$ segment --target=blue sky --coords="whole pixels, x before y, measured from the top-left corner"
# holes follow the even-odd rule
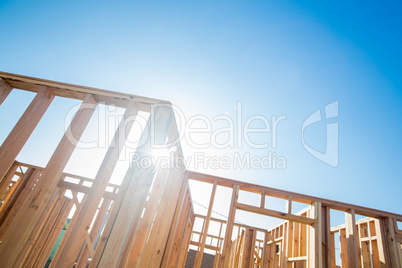
[[[286,115],[286,119],[278,127],[278,143],[276,148],[254,149],[248,147],[202,150],[206,155],[231,156],[236,152],[262,157],[271,151],[286,159],[286,169],[218,170],[205,170],[205,172],[231,178],[395,212],[402,213],[397,200],[401,189],[402,113],[402,51],[402,19],[399,14],[402,6],[396,1],[383,4],[361,1],[308,2],[274,1],[82,1],[0,1],[1,50],[0,70],[2,71],[170,100],[188,116],[199,114],[211,117],[224,114],[235,118],[237,102],[241,101],[244,118],[259,115],[266,117]],[[339,123],[339,165],[334,168],[316,159],[305,150],[301,141],[301,128],[305,119],[315,111],[334,101],[339,102],[339,117],[330,121]],[[45,137],[50,144],[57,144],[64,123],[57,123],[51,114],[64,114],[76,102],[57,100],[47,118],[54,123],[54,130],[37,130],[34,134],[37,140]],[[11,117],[5,115],[5,107],[15,108],[17,100],[27,104],[32,98],[31,94],[11,95],[0,110],[1,122],[5,124],[0,136],[3,141],[14,121]],[[319,122],[306,131],[306,143],[322,152],[325,147],[325,122]],[[27,160],[33,155],[28,143],[21,158]],[[184,144],[184,156],[192,156],[196,150]],[[256,134],[255,140],[261,142],[272,137]]]

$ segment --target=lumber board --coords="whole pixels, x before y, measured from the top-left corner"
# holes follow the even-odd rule
[[[93,185],[94,179],[74,174],[63,172],[59,183],[58,186],[62,188],[65,187],[75,187],[72,185],[77,185],[77,189],[73,188],[71,190],[80,192],[87,193],[86,190],[89,186],[87,186],[81,185],[85,182],[89,182]],[[17,166],[36,169],[37,170],[43,171],[44,169],[45,168],[17,161],[14,161]],[[114,188],[114,192],[115,191],[120,188],[120,186],[116,184],[112,183],[108,183],[108,187]],[[81,182],[77,183],[73,183],[66,181],[65,182],[66,177],[79,180]],[[113,199],[115,197],[110,196],[111,198],[109,199]],[[81,186],[87,188],[80,188]],[[14,173],[18,175],[18,172]]]
[[[160,262],[163,255],[169,253],[164,252],[166,247],[168,231],[171,221],[175,222],[172,217],[174,210],[178,205],[174,197],[180,193],[175,193],[174,186],[183,183],[182,175],[179,170],[171,169],[166,179],[165,186],[162,192],[157,191],[160,201],[155,211],[149,210],[153,216],[152,229],[147,229],[148,242],[140,245],[143,245],[142,252],[135,257],[132,254],[127,263],[128,267],[137,267],[141,262],[141,266],[150,266],[153,261]],[[170,198],[175,202],[168,202]],[[133,246],[137,245],[133,242]],[[153,254],[155,254],[155,258],[153,258]]]
[[[235,222],[233,225],[238,227],[242,227],[246,228],[247,227],[251,227],[256,230],[263,233],[267,231],[268,230],[260,228],[253,226],[245,225],[238,223]],[[211,217],[211,221],[212,221],[220,223],[226,223],[226,221],[225,220]],[[205,215],[195,214],[194,216],[202,219],[206,219],[206,217]],[[196,233],[195,231],[194,233]]]
[[[347,268],[349,267],[348,256],[348,246],[346,236],[346,229],[342,229],[339,231],[340,239],[341,258],[341,267]]]
[[[102,229],[103,225],[107,220],[108,212],[110,212],[110,210],[109,209],[112,203],[112,201],[113,200],[104,198],[98,212],[97,216],[93,225],[91,229],[90,230],[89,240],[92,241],[96,241],[99,236],[100,236]],[[88,247],[84,247],[79,259],[77,263],[77,267],[85,267],[88,262],[88,258],[90,255],[91,252],[92,254],[91,256],[92,260],[95,254],[95,251],[90,251]]]
[[[7,172],[12,165],[15,159],[20,152],[23,147],[26,143],[41,119],[47,110],[53,100],[55,96],[47,87],[41,87],[41,88],[9,134],[0,147],[0,179],[4,177]]]
[[[244,248],[242,256],[241,265],[242,268],[244,268],[253,267],[252,263],[253,263],[254,250],[255,244],[255,234],[256,236],[255,230],[251,228],[247,228],[245,233],[244,244]]]
[[[142,185],[146,183],[147,177],[143,176],[138,178],[135,185],[129,187],[130,183],[135,171],[133,168],[129,168],[123,180],[121,189],[118,193],[109,217],[97,246],[95,253],[95,257],[92,262],[93,267],[97,267],[100,261],[103,256],[104,251],[113,231],[119,229],[123,232],[127,229],[122,229],[121,226],[117,226],[116,220],[121,208],[124,198],[128,192],[129,196],[133,196],[135,198],[139,198],[139,200],[142,200],[141,195],[135,190],[143,187]],[[128,208],[131,212],[135,207],[135,203],[130,201],[129,202],[125,201],[126,205],[132,205]],[[126,225],[129,220],[131,221],[131,217],[130,219],[125,221],[124,228],[128,228]],[[132,214],[124,214],[123,211],[120,215],[126,215],[128,216]],[[120,224],[124,223],[124,221],[121,221]]]
[[[128,228],[126,224],[132,219],[130,218],[116,223],[117,215],[118,217],[123,201],[128,206],[127,210],[132,211],[135,207],[135,203],[129,200],[123,200],[127,195],[142,200],[139,190],[145,187],[148,176],[140,176],[135,180],[133,180],[135,173],[136,169],[130,167],[127,171],[123,179],[120,189],[114,202],[112,210],[103,232],[101,238],[98,243],[95,253],[95,258],[93,259],[92,266],[97,267],[100,261],[103,256],[103,253],[111,235],[112,231],[120,229],[122,233],[126,229],[121,229],[121,226],[117,226],[117,224],[123,224],[124,228]],[[132,214],[122,212],[120,215],[132,216]],[[137,149],[136,154],[141,152]],[[144,133],[141,135],[144,136]],[[134,183],[134,185],[130,184]]]
[[[181,252],[177,267],[184,267],[187,258],[189,245],[190,243],[191,233],[193,228],[193,224],[191,222],[191,218],[190,220],[189,218],[188,223],[184,237],[184,241]]]
[[[322,217],[321,212],[322,214],[322,207],[320,202],[315,202],[311,205],[310,216],[316,220],[309,228],[309,232],[310,236],[309,241],[309,268],[319,268],[323,267],[322,258]]]
[[[402,260],[400,254],[400,247],[401,247],[396,238],[395,227],[395,223],[393,218],[383,218],[382,221],[383,226],[384,230],[384,241],[387,249],[389,260],[390,267],[397,268],[398,268],[402,267]]]
[[[161,212],[155,222],[159,229],[155,229],[160,235],[160,236],[152,240],[157,244],[153,250],[151,242],[147,247],[145,253],[152,253],[151,261],[146,258],[140,264],[146,265],[167,267],[169,263],[169,259],[173,253],[177,235],[183,230],[180,230],[180,220],[189,205],[189,187],[187,179],[183,179],[183,175],[177,177],[178,182],[176,184],[181,186],[180,188],[176,189],[172,187],[172,193],[166,192],[165,197],[167,201],[166,213]],[[162,223],[165,216],[168,224],[164,225]]]
[[[44,209],[44,213],[39,216],[38,225],[34,228],[32,232],[30,232],[17,257],[14,263],[14,267],[23,267],[23,262],[27,259],[29,255],[28,255],[31,251],[35,251],[34,247],[37,241],[41,239],[40,234],[45,227],[48,219],[51,215],[52,210],[56,206],[58,201],[57,198],[60,196],[58,191],[54,191],[50,199],[51,200]]]
[[[300,244],[299,252],[300,256],[307,256],[308,252],[309,232],[309,226],[301,223],[299,232],[300,232]]]
[[[336,267],[336,262],[335,245],[335,237],[334,233],[331,233],[331,248],[330,265],[327,267]]]
[[[332,244],[331,236],[330,215],[330,210],[328,207],[322,206],[321,209],[321,219],[322,241],[322,251],[323,255],[322,259],[323,263],[323,267],[331,267],[332,249],[333,245]]]
[[[206,243],[205,248],[208,249],[216,251],[219,251],[220,248],[215,246],[213,246],[207,244]],[[198,247],[202,245],[201,244],[200,242],[192,241],[188,241],[190,242],[189,244],[193,245]]]
[[[294,223],[293,241],[293,250],[292,257],[296,257],[300,256],[300,250],[299,252],[301,240],[300,239],[300,231],[301,227],[299,226],[302,224],[298,223]]]
[[[136,267],[138,264],[142,255],[144,247],[150,231],[156,213],[159,200],[166,180],[168,176],[168,170],[164,169],[160,169],[156,175],[153,183],[152,190],[149,195],[149,199],[146,204],[143,216],[140,220],[138,229],[137,229],[130,245],[128,245],[127,259],[126,261],[124,257],[121,259],[125,260],[125,265],[129,267]]]
[[[4,79],[0,78],[0,105],[1,105],[11,92],[13,88],[7,83]]]
[[[260,201],[260,206],[261,208],[265,208],[265,192],[263,191],[261,192]],[[215,181],[214,183],[216,183]]]
[[[287,257],[286,252],[288,244],[287,245],[288,239],[288,237],[289,233],[287,232],[286,231],[289,225],[289,221],[285,221],[281,227],[282,235],[282,240],[280,252],[281,258],[280,257],[280,262],[282,267],[286,267],[287,265]]]
[[[293,257],[293,250],[295,246],[294,243],[294,225],[298,223],[292,222],[288,222],[287,227],[286,234],[287,232],[286,247],[286,251],[285,253],[287,258]]]
[[[292,196],[288,196],[287,200],[286,198],[286,203],[285,212],[288,214],[292,214]]]
[[[196,257],[195,264],[194,262],[194,267],[197,268],[201,267],[202,260],[207,236],[211,217],[213,205],[214,203],[217,186],[216,181],[213,186],[212,190],[208,207],[207,215],[204,226],[202,232],[202,236],[201,245],[198,250]]]
[[[247,191],[252,193],[261,194],[261,191],[265,191],[265,195],[266,195],[287,200],[288,196],[292,196],[292,201],[298,202],[310,205],[313,202],[320,202],[324,206],[334,209],[346,212],[353,208],[356,214],[371,217],[392,217],[402,222],[402,215],[390,212],[365,207],[341,202],[293,192],[249,183],[206,174],[188,170],[186,172],[191,180],[195,180],[212,184],[217,181],[218,186],[233,188],[234,185],[239,185],[240,190]]]
[[[23,247],[25,242],[32,231],[39,225],[42,215],[46,210],[64,168],[85,128],[89,121],[96,107],[96,102],[91,95],[88,95],[80,107],[86,108],[79,109],[69,126],[68,131],[75,136],[75,140],[71,141],[65,133],[48,163],[36,187],[30,193],[27,200],[23,205],[19,213],[15,218],[13,224],[0,245],[0,259],[5,260],[4,266],[13,266]]]
[[[91,94],[99,103],[103,103],[107,105],[115,105],[119,107],[126,108],[130,102],[137,102],[139,109],[145,111],[150,111],[150,104],[161,104],[172,105],[168,101],[150,98],[124,93],[96,88],[65,83],[48,80],[26,76],[8,73],[4,72],[0,72],[0,76],[6,83],[12,87],[33,92],[38,92],[42,86],[46,86],[56,94],[56,96],[74,99],[83,100],[87,94]]]
[[[180,215],[178,219],[178,230],[180,230],[180,232],[175,232],[175,234],[173,240],[172,248],[171,248],[169,256],[165,257],[166,262],[163,262],[162,267],[166,267],[173,268],[177,263],[177,259],[180,252],[181,246],[182,248],[184,234],[182,231],[186,223],[191,211],[191,199],[189,193],[187,192],[185,204],[185,208]]]
[[[125,141],[134,122],[131,117],[135,116],[137,114],[138,110],[134,102],[126,110],[115,134],[113,138],[95,178],[94,182],[87,196],[86,201],[82,204],[81,211],[78,215],[76,222],[72,227],[71,235],[67,239],[65,247],[61,255],[62,256],[55,265],[59,267],[69,266],[73,266],[83,242],[87,238],[88,230],[96,211],[105,191],[115,166],[119,158],[121,152],[125,144]]]
[[[13,222],[14,218],[19,212],[20,209],[25,201],[27,197],[41,173],[40,171],[33,169],[28,169],[21,179],[21,183],[19,183],[18,187],[14,193],[12,197],[4,206],[1,212],[0,217],[0,240],[2,240],[5,234],[8,230]]]
[[[45,246],[46,242],[52,231],[52,228],[56,221],[59,215],[60,211],[63,207],[65,199],[63,190],[59,190],[56,195],[56,197],[52,206],[46,216],[41,227],[38,231],[30,249],[26,257],[21,260],[24,267],[33,267],[35,262]]]
[[[349,267],[359,267],[359,258],[358,249],[357,238],[356,223],[355,216],[355,212],[353,209],[348,212],[345,213],[346,236],[347,244],[348,266]]]
[[[113,267],[125,261],[121,258],[125,253],[127,245],[130,245],[134,235],[139,225],[139,221],[154,177],[153,167],[145,168],[135,169],[129,182],[128,191],[124,195],[117,217],[115,221],[106,245],[101,258],[99,261],[99,266],[106,267]],[[165,144],[172,117],[172,111],[165,107],[161,107],[153,114],[154,118],[150,117],[147,123],[150,127],[153,123],[157,131],[158,135],[155,142],[158,144]],[[146,131],[141,135],[147,141],[136,153],[141,157],[152,156],[154,149],[148,138],[148,132]],[[144,180],[141,184],[136,186],[136,182]],[[144,130],[149,130],[149,126]]]
[[[88,194],[90,191],[91,189],[92,188],[87,186],[76,184],[69,182],[61,180],[60,180],[57,185],[60,188],[67,189],[73,191]],[[108,200],[114,200],[117,198],[117,194],[111,192],[105,191],[102,197]]]
[[[263,247],[262,252],[262,265],[260,265],[264,268],[267,268],[268,266],[269,260],[267,256],[268,246],[267,248],[268,233],[266,230],[264,233]]]
[[[232,240],[231,242],[232,237],[234,221],[235,220],[236,208],[235,204],[237,203],[239,192],[239,186],[237,185],[233,185],[231,202],[227,222],[225,236],[223,246],[222,254],[221,258],[220,267],[228,267],[228,266],[230,259],[230,251]]]
[[[246,211],[260,214],[264,215],[283,219],[307,224],[312,224],[318,222],[316,221],[318,220],[309,218],[291,214],[284,213],[282,212],[269,209],[262,209],[262,208],[244,204],[240,203],[235,203],[235,207],[238,209]]]
[[[71,199],[65,198],[65,201],[58,217],[54,225],[47,241],[45,245],[37,259],[35,263],[35,266],[40,267],[44,267],[53,248],[67,219],[69,213],[74,203]]]
[[[179,160],[178,165],[167,182],[164,188],[152,228],[152,232],[150,235],[141,260],[141,265],[153,267],[163,265],[163,261],[167,262],[167,258],[169,257],[169,250],[171,250],[174,236],[174,234],[177,230],[178,218],[183,207],[186,194],[188,190],[188,181],[184,171],[184,165],[181,150],[176,150],[175,153]],[[168,142],[170,147],[172,142],[178,137],[177,127],[174,120],[169,129]]]
[[[16,171],[18,167],[19,166],[15,163],[13,163],[3,178],[0,182],[0,196],[4,194],[5,194]],[[7,202],[6,203],[4,199],[4,202],[0,208],[0,213],[4,208],[4,207]]]
[[[175,234],[178,230],[178,219],[181,213],[184,208],[189,185],[187,179],[185,179],[185,174],[180,173],[178,176],[167,185],[161,198],[161,207],[158,211],[154,222],[153,233],[150,237],[149,242],[147,243],[141,263],[143,265],[148,265],[152,267],[159,266],[162,264],[162,260],[166,262],[171,250],[172,250]],[[182,187],[176,187],[180,185]]]
[[[73,202],[75,207],[75,211],[67,227],[67,229],[61,241],[53,258],[52,263],[57,263],[65,246],[66,242],[66,238],[70,236],[72,228],[72,226],[76,223],[76,219],[79,213],[81,208],[81,204],[84,202],[88,195],[84,195],[80,203],[77,197],[77,192],[72,192],[73,198]]]

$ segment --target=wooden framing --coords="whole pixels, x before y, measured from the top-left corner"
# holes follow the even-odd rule
[[[397,221],[402,222],[402,215],[364,207],[190,171],[185,168],[180,144],[171,145],[179,135],[170,102],[133,95],[12,74],[0,72],[0,106],[12,90],[24,90],[36,93],[35,97],[0,148],[0,258],[2,267],[42,267],[47,263],[54,267],[185,267],[189,247],[198,249],[193,267],[201,267],[207,250],[215,252],[213,267],[340,267],[402,267],[402,230],[398,229]],[[126,109],[112,143],[118,145],[108,147],[106,155],[94,179],[64,172],[65,167],[89,122],[98,104],[113,105]],[[16,158],[51,103],[56,96],[81,100],[81,105],[45,168],[18,162]],[[139,111],[151,114],[141,137],[143,146],[136,148],[136,154],[143,158],[170,153],[179,159],[177,165],[166,168],[129,166],[120,186],[109,182],[130,129]],[[195,215],[190,188],[191,180],[213,185],[206,215]],[[236,214],[239,210],[283,220],[278,225],[267,228],[260,228],[235,222]],[[218,186],[232,189],[227,220],[212,218],[213,207]],[[244,191],[260,196],[259,204],[245,204],[238,201],[239,193]],[[333,210],[345,212],[345,224],[331,227],[331,214]],[[266,196],[284,201],[286,205],[280,210],[270,209],[266,201]],[[305,208],[295,214],[292,210],[294,202],[305,204]],[[202,220],[202,228],[196,230],[195,220]],[[212,225],[218,226],[217,235],[210,232]],[[52,250],[56,250],[53,259],[49,258]],[[356,215],[363,215],[364,219],[356,220]]]
[[[51,103],[54,98],[54,93],[44,86],[39,91],[20,119],[6,139],[3,143],[0,148],[0,178],[2,179],[5,175],[22,148],[25,144],[42,117]]]
[[[211,195],[208,208],[207,216],[203,226],[203,228],[201,236],[201,243],[198,249],[198,250],[195,262],[194,267],[197,268],[201,267],[201,264],[204,250],[208,231],[212,212],[213,204],[214,203],[217,186],[216,182],[215,184],[214,182]]]
[[[2,78],[0,78],[0,106],[11,92],[13,88]]]
[[[108,105],[112,104],[116,106],[126,108],[129,102],[134,102],[138,104],[140,110],[149,111],[151,104],[172,104],[168,101],[167,101],[150,98],[118,92],[83,86],[53,81],[37,78],[3,72],[0,72],[0,77],[9,87],[6,88],[15,88],[33,92],[38,92],[44,85],[56,95],[56,96],[80,100],[84,100],[87,94],[93,95],[97,102]]]
[[[28,237],[36,231],[39,224],[43,219],[52,201],[52,196],[57,186],[58,180],[67,162],[75,147],[74,141],[71,141],[67,135],[65,134],[43,172],[39,181],[34,189],[30,192],[19,213],[15,218],[12,225],[0,244],[0,258],[7,259],[8,266],[14,265],[17,259],[21,258],[21,251]],[[77,113],[73,119],[69,128],[75,137],[81,136],[96,106],[92,96],[88,95],[83,102],[82,107]]]
[[[235,204],[237,203],[239,191],[239,187],[236,185],[233,186],[232,196],[229,213],[228,220],[226,227],[225,239],[224,240],[222,254],[221,261],[220,263],[226,267],[229,265],[230,257],[231,256],[227,256],[230,249],[231,248],[233,227],[235,218],[236,208]],[[214,184],[216,184],[215,182],[214,180]]]
[[[313,201],[320,202],[322,206],[326,206],[336,210],[345,211],[345,212],[350,209],[354,209],[356,214],[363,215],[370,217],[391,217],[396,219],[402,222],[402,215],[355,205],[327,199],[297,193],[273,188],[229,179],[215,176],[207,174],[198,173],[193,171],[187,171],[188,176],[193,180],[204,182],[212,184],[216,181],[218,186],[221,186],[231,188],[236,185],[240,188],[238,189],[261,195],[264,190],[266,195],[286,200],[291,196],[293,201],[302,203],[310,205]]]
[[[149,112],[153,116],[148,125],[153,131],[153,141],[161,147],[168,140],[175,140],[178,134],[170,102],[127,94],[0,72],[0,99],[2,104],[13,88],[38,93],[0,150],[3,154],[0,161],[1,178],[0,183],[1,197],[0,232],[1,236],[0,253],[2,265],[9,266],[41,265],[46,262],[60,228],[72,208],[75,212],[53,259],[51,265],[55,267],[86,266],[101,266],[113,259],[111,266],[129,265],[142,257],[141,251],[130,245],[140,242],[147,248],[146,242],[157,243],[158,249],[156,259],[146,256],[150,262],[157,261],[162,262],[167,241],[174,222],[174,215],[180,191],[175,190],[175,186],[184,184],[184,166],[176,169],[158,171],[157,181],[152,189],[152,198],[147,197],[155,174],[142,170],[130,169],[121,187],[108,183],[110,177],[131,127],[138,111]],[[119,145],[109,149],[95,179],[84,178],[76,175],[63,173],[64,168],[92,115],[98,103],[118,106],[127,110],[112,143]],[[55,96],[83,100],[82,104],[45,169],[13,161],[29,137]],[[190,229],[186,234],[187,239],[191,233],[193,216],[191,199],[188,195],[186,206],[180,219]],[[144,157],[151,156],[155,151],[152,143],[138,151]],[[122,245],[117,256],[109,259],[109,249],[118,244]],[[156,236],[157,229],[164,234],[159,241],[145,239]],[[124,218],[131,214],[131,220],[125,223],[127,232],[123,232]],[[72,198],[62,202],[65,191],[69,192]],[[182,157],[179,144],[175,153],[178,157]],[[149,132],[145,131],[142,135],[144,140],[148,139]],[[141,212],[146,208],[146,217],[141,220]],[[129,204],[135,204],[135,213],[131,212]],[[136,196],[141,196],[142,202],[137,202]],[[185,261],[185,255],[180,255],[181,262]],[[19,167],[26,169],[21,174]],[[188,247],[182,237],[183,246]],[[165,223],[166,218],[170,219],[170,223]],[[135,239],[131,239],[130,234],[134,235]],[[79,182],[73,184],[72,179]]]
[[[235,210],[241,210],[285,220],[281,224],[266,231],[262,248],[263,256],[256,255],[255,260],[261,259],[260,265],[257,261],[253,267],[336,267],[337,259],[341,262],[341,267],[400,267],[402,260],[400,247],[402,238],[401,231],[396,229],[396,221],[401,219],[401,215],[339,202],[261,186],[204,174],[188,171],[188,179],[234,189],[227,221],[221,221],[226,227],[226,234],[215,238],[220,241],[224,241],[223,245],[209,245],[205,247],[216,251],[215,258],[219,259],[220,267],[240,267],[242,262],[237,257],[245,251],[243,243],[239,232],[237,240],[231,241],[233,233]],[[260,203],[256,206],[237,202],[238,191],[243,191],[261,195]],[[282,211],[266,209],[265,195],[272,197],[285,200],[286,205]],[[345,212],[345,225],[337,227],[331,227],[330,220],[331,209]],[[359,237],[359,232],[363,232],[362,222],[369,222],[371,232],[376,234],[369,238],[370,243],[367,247],[367,237]],[[306,204],[306,208],[297,213],[292,213],[292,201]],[[337,256],[335,252],[335,233],[340,233],[341,255]],[[360,214],[366,216],[365,220],[355,221],[356,210]],[[190,244],[199,246],[199,242],[193,240]],[[198,235],[198,231],[193,231],[193,235]],[[210,238],[214,238],[214,236],[207,234]],[[221,255],[221,251],[226,253]]]
[[[359,264],[359,262],[357,244],[357,233],[356,226],[355,213],[353,209],[351,209],[350,212],[346,212],[345,214],[346,228],[346,235],[348,254],[347,253],[348,259],[348,267],[357,267]]]
[[[125,142],[122,137],[127,137],[128,134],[134,121],[132,120],[126,121],[130,117],[136,115],[138,110],[135,107],[133,102],[127,108],[113,139],[111,144],[117,144],[117,146],[109,147],[107,152],[96,176],[93,184],[85,202],[82,204],[81,211],[76,220],[76,223],[71,227],[72,229],[70,236],[66,239],[66,245],[64,249],[61,253],[62,256],[55,265],[58,267],[69,266],[73,266],[77,255],[84,240],[89,242],[88,231],[97,208],[105,191],[111,175],[117,162]],[[125,135],[121,135],[121,132],[128,133]]]

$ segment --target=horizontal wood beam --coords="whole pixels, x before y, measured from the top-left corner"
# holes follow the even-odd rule
[[[299,257],[291,257],[287,258],[288,263],[289,262],[293,262],[306,261],[308,260],[307,256],[301,256]]]
[[[6,83],[12,87],[33,92],[38,92],[42,86],[46,86],[53,91],[56,96],[69,98],[83,100],[87,94],[92,94],[97,101],[108,105],[113,104],[119,107],[126,107],[130,101],[138,102],[138,107],[140,110],[147,111],[150,109],[150,104],[171,104],[170,102],[162,100],[123,93],[111,91],[90,87],[76,85],[48,80],[26,76],[3,72],[0,72],[0,76]]]
[[[312,224],[317,222],[317,220],[301,216],[285,213],[278,211],[267,209],[265,209],[244,204],[239,203],[235,203],[235,207],[238,209],[245,211],[256,213],[268,216],[282,219],[307,224]]]
[[[247,228],[245,227],[250,227],[258,231],[262,232],[266,232],[266,229],[259,228],[254,226],[252,226],[241,224],[235,222],[233,225],[238,227],[242,227]],[[226,220],[224,220],[216,218],[211,217],[211,221],[222,223],[227,223]],[[206,216],[198,214],[195,214],[194,217],[197,218],[205,219],[206,217]],[[195,231],[194,233],[196,233]]]
[[[208,237],[212,239],[216,239],[223,240],[223,237],[220,237],[215,235],[207,234],[207,238]],[[201,232],[194,231],[191,233],[201,235]]]
[[[234,180],[187,170],[186,172],[189,177],[189,179],[213,184],[216,180],[218,186],[221,186],[231,188],[235,185],[239,185],[240,190],[255,193],[260,195],[261,191],[265,191],[265,195],[286,200],[290,196],[292,197],[292,201],[308,204],[310,205],[313,202],[320,202],[324,206],[328,207],[331,209],[339,210],[345,212],[349,211],[350,209],[354,209],[356,214],[371,217],[391,217],[400,221],[402,221],[402,215],[384,211],[351,204],[302,194],[284,190],[263,186]]]
[[[208,244],[207,245],[206,243],[205,248],[208,249],[216,251],[218,251],[221,249],[218,247],[212,246]],[[201,246],[201,243],[193,241],[190,241],[190,244],[198,247]]]
[[[92,183],[94,182],[94,179],[82,176],[69,173],[62,173],[61,177],[64,178],[68,177],[69,178],[80,180]],[[30,168],[35,169],[41,171],[45,170],[43,169],[45,168],[29,164],[23,163],[24,162],[15,161],[16,165],[18,166]],[[119,189],[120,187],[119,185],[111,183],[108,183],[108,187],[113,187],[111,188]],[[19,172],[14,173],[17,175],[23,175]]]
[[[91,188],[91,187],[80,185],[65,181],[59,181],[58,185],[57,185],[59,188],[66,189],[73,191],[79,192],[87,194],[90,192]],[[103,195],[103,198],[109,200],[114,200],[117,198],[117,194],[110,192],[105,191]]]

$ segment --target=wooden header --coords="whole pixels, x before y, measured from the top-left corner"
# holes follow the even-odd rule
[[[138,102],[140,110],[149,111],[151,104],[164,104],[171,105],[171,102],[157,99],[144,97],[125,93],[111,91],[90,87],[83,86],[48,80],[26,76],[3,72],[0,72],[0,77],[11,87],[33,92],[38,92],[43,86],[47,86],[56,96],[69,98],[83,100],[87,94],[92,94],[98,103],[104,103],[107,105],[114,105],[125,108],[130,101]]]
[[[290,195],[293,201],[308,204],[312,204],[312,202],[320,202],[324,206],[337,210],[348,212],[350,209],[354,209],[356,213],[364,216],[375,217],[389,217],[394,218],[399,221],[402,221],[402,215],[356,205],[331,200],[307,195],[273,188],[229,179],[187,170],[186,172],[189,179],[208,183],[212,184],[216,181],[219,186],[231,188],[235,185],[239,186],[241,190],[258,194],[265,192],[265,195],[287,200]]]

